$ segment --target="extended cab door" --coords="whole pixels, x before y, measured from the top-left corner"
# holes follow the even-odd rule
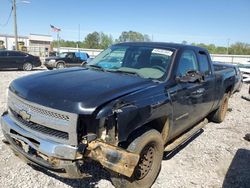
[[[194,83],[175,81],[177,82],[176,86],[171,89],[170,94],[173,106],[173,124],[174,122],[173,136],[176,136],[182,133],[196,123],[202,115],[203,113],[199,113],[200,105],[203,101],[203,94],[204,90],[203,85],[199,82],[194,82]],[[192,50],[184,50],[181,55],[179,60],[176,72],[176,80],[186,75],[187,71],[199,71],[198,61],[195,52]]]
[[[202,94],[202,101],[199,105],[199,108],[196,109],[196,113],[202,115],[202,117],[205,117],[210,112],[214,102],[215,92],[215,80],[216,80],[212,70],[212,66],[211,61],[209,54],[205,51],[201,51],[201,50],[197,52],[199,68],[200,73],[203,75],[203,79],[201,83],[200,84],[203,89],[204,92]]]

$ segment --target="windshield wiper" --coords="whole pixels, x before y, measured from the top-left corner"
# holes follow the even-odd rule
[[[92,67],[96,69],[100,70],[104,72],[107,71],[102,67],[98,65],[92,64],[91,65],[87,65],[87,66]]]
[[[110,72],[121,73],[135,75],[140,77],[144,77],[143,76],[136,72],[127,71],[121,70],[107,70]]]

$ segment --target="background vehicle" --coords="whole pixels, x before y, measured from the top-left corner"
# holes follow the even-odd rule
[[[8,110],[2,116],[2,129],[7,142],[17,155],[24,157],[28,162],[54,171],[66,173],[69,177],[80,177],[85,174],[78,168],[91,160],[97,161],[112,173],[111,179],[116,187],[149,187],[153,184],[159,173],[164,149],[169,152],[182,143],[204,126],[206,122],[205,118],[209,116],[211,120],[219,123],[223,121],[227,112],[229,96],[233,93],[235,81],[235,70],[230,67],[215,71],[207,50],[198,47],[167,43],[123,43],[114,45],[105,50],[84,67],[74,68],[51,72],[44,72],[17,79],[11,83],[9,93]]]
[[[220,62],[213,62],[213,63],[215,70],[216,71],[229,68],[233,68],[235,71],[235,82],[233,90],[233,94],[235,92],[239,92],[242,86],[243,82],[243,78],[239,68],[238,65],[228,64]]]
[[[86,60],[90,57],[89,56],[87,53],[79,52],[64,52],[65,53],[61,53],[59,56],[53,57],[49,57],[45,59],[44,65],[50,70],[54,68],[61,69],[67,67],[81,66],[84,63],[88,61]]]
[[[248,60],[248,63],[240,64],[238,64],[239,69],[242,74],[243,80],[243,82],[250,82],[250,63]]]
[[[37,67],[41,66],[41,62],[39,57],[35,56],[32,55],[24,52],[16,51],[2,50],[4,51],[0,51],[0,69],[12,68],[16,68],[21,69],[26,71],[30,71],[31,70],[35,67]]]

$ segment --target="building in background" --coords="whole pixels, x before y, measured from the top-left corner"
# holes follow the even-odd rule
[[[2,44],[1,48],[3,49],[10,50],[14,50],[15,48],[15,39],[14,35],[6,35],[0,34],[0,40]],[[18,36],[18,40],[19,42],[23,42],[25,46],[28,46],[29,40],[27,39],[30,39],[26,36]]]
[[[53,39],[51,35],[31,34],[28,36],[18,36],[18,38],[19,50],[26,51],[31,54],[42,57],[44,57],[48,56],[48,55],[51,50],[51,46]],[[6,35],[0,34],[0,49],[14,50],[15,48],[15,39],[14,35]]]

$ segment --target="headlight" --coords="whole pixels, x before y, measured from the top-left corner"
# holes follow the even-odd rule
[[[50,61],[49,59],[49,63],[55,63],[57,61],[55,59],[51,59]]]

